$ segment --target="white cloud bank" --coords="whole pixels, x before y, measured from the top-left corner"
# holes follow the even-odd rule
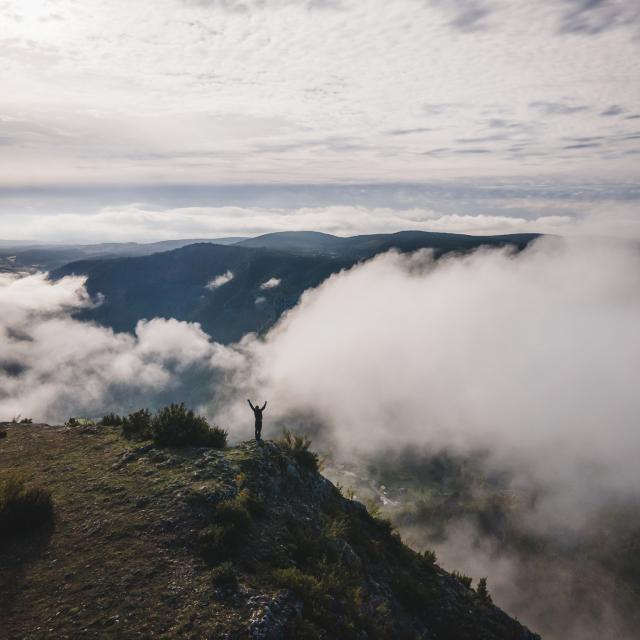
[[[308,293],[263,340],[248,339],[239,349],[246,360],[231,382],[240,399],[251,394],[269,399],[272,417],[310,411],[326,424],[338,449],[376,451],[407,447],[450,447],[461,451],[489,448],[495,465],[513,470],[521,481],[533,481],[550,492],[540,506],[556,524],[578,525],[611,496],[635,492],[640,484],[640,469],[635,461],[640,450],[638,381],[640,377],[640,255],[638,246],[545,239],[518,256],[506,251],[481,251],[462,259],[446,259],[435,265],[427,252],[406,256],[389,253],[331,278],[317,289]],[[246,413],[241,403],[222,413],[225,423],[241,424]]]
[[[69,312],[91,304],[82,278],[67,277],[53,284],[43,273],[20,278],[0,273],[0,307],[3,311],[0,321],[0,414],[4,420],[19,414],[39,420],[63,420],[70,415],[95,414],[112,409],[134,410],[167,394],[183,394],[192,374],[210,370],[210,362],[217,349],[198,325],[173,320],[156,319],[138,322],[134,336],[115,333],[109,329],[72,319]]]
[[[447,214],[428,208],[419,207],[404,209],[382,207],[348,206],[305,207],[294,209],[251,207],[185,207],[157,210],[133,204],[121,207],[108,207],[94,213],[79,214],[73,213],[52,214],[47,216],[9,213],[2,215],[2,238],[21,240],[27,238],[33,241],[86,243],[111,241],[118,242],[131,241],[148,242],[167,239],[258,235],[278,231],[312,230],[341,235],[394,232],[408,229],[484,235],[521,232],[568,233],[577,231],[573,215],[555,215],[535,214],[531,220],[521,216]],[[640,219],[631,213],[629,225],[640,237]],[[611,216],[605,216],[601,226],[612,228]]]

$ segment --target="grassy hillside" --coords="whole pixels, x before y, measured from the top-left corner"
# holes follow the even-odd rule
[[[248,442],[223,450],[205,448],[159,449],[150,442],[134,444],[122,438],[119,427],[23,425],[9,424],[0,443],[0,479],[19,469],[31,484],[49,488],[55,505],[55,522],[29,534],[3,540],[0,552],[0,613],[6,638],[25,638],[326,638],[532,639],[536,637],[493,605],[483,589],[474,590],[439,568],[429,554],[417,554],[404,546],[388,522],[371,516],[361,504],[342,496],[339,490],[314,469],[315,459],[294,443]]]

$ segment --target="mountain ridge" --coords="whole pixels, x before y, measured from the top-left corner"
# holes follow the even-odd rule
[[[464,253],[480,247],[499,247],[510,245],[520,251],[538,236],[532,235],[498,236],[461,236],[453,234],[430,234],[423,232],[406,232],[344,238],[311,232],[287,232],[283,234],[266,234],[267,247],[242,244],[223,245],[199,243],[147,256],[127,257],[72,262],[53,271],[50,276],[55,280],[67,275],[85,275],[88,293],[104,298],[99,306],[78,312],[77,317],[96,321],[117,331],[133,332],[138,321],[144,318],[163,317],[198,323],[216,341],[226,343],[238,341],[247,333],[268,331],[285,311],[296,305],[304,291],[317,286],[331,275],[389,250],[406,252],[430,248],[436,257],[455,252]],[[260,242],[262,236],[251,241]]]

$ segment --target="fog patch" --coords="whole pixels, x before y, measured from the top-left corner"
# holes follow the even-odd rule
[[[234,274],[229,270],[224,273],[214,278],[206,285],[206,289],[213,290],[218,288],[228,283],[234,278]]]
[[[267,290],[271,289],[276,288],[281,284],[281,279],[279,278],[272,277],[260,285],[260,289]]]

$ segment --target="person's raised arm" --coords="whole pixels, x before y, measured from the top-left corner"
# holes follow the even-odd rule
[[[250,400],[248,398],[247,401],[252,410],[256,410],[255,409]]]
[[[263,411],[266,407],[267,405],[267,401],[265,401],[261,409],[259,410]]]

